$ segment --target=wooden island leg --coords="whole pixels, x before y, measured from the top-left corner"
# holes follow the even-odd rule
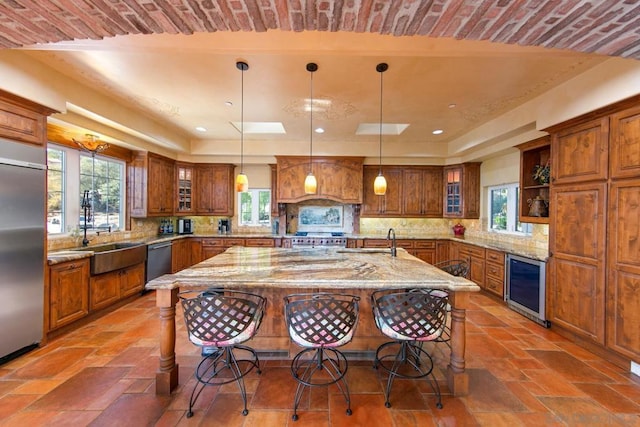
[[[463,396],[468,394],[469,385],[468,382],[468,375],[465,371],[465,357],[466,335],[465,323],[466,319],[466,311],[469,301],[469,296],[467,292],[454,292],[450,294],[450,303],[452,307],[451,314],[451,346],[450,363],[447,368],[447,376],[448,384],[454,396]]]
[[[175,346],[176,336],[176,322],[175,320],[178,288],[172,289],[156,289],[156,305],[160,310],[160,350],[159,369],[156,374],[156,395],[168,395],[178,386],[178,366],[176,363]]]

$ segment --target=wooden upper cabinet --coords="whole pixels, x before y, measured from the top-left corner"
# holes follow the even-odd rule
[[[366,165],[363,170],[363,203],[361,209],[361,217],[397,217],[402,215],[402,200],[403,176],[401,167],[382,166],[382,172],[387,182],[387,189],[385,195],[381,196],[374,193],[374,180],[378,175],[380,170],[380,166]]]
[[[444,189],[443,206],[443,216],[447,218],[460,218],[477,219],[480,215],[480,162],[472,162],[455,165],[447,166],[443,168],[443,185]]]
[[[402,215],[408,217],[442,217],[442,167],[412,167],[403,169],[403,203]]]
[[[560,184],[608,179],[609,121],[608,116],[569,126],[552,133],[552,149],[551,174],[552,184]]]
[[[132,217],[168,216],[173,214],[174,202],[174,160],[152,153],[136,152],[128,166],[127,185],[128,189],[130,212]]]
[[[534,216],[530,215],[531,207],[529,203],[537,198],[542,198],[547,207],[549,202],[549,194],[550,182],[544,182],[536,181],[533,176],[534,168],[539,165],[543,166],[551,162],[550,136],[546,136],[517,146],[520,150],[520,178],[519,219],[521,222],[532,223],[538,223],[549,224],[548,210],[546,216],[539,216],[545,211],[533,211],[532,213],[540,215]]]
[[[640,107],[633,107],[611,115],[610,144],[610,173],[612,178],[623,178],[636,177],[640,176]]]
[[[276,156],[277,160],[277,203],[292,203],[321,198],[349,204],[361,204],[363,200],[363,157],[324,157],[320,156],[312,157],[312,170],[318,184],[316,194],[306,194],[304,190],[304,181],[309,172],[309,157],[287,156]]]
[[[175,189],[176,193],[175,198],[175,215],[187,215],[195,213],[195,208],[194,197],[195,193],[194,189],[195,177],[195,172],[193,164],[189,163],[176,163],[175,168]]]
[[[0,91],[0,136],[15,141],[40,145],[44,146],[47,142],[47,116],[58,111],[53,110],[7,92]]]
[[[195,199],[196,213],[201,214],[228,216],[233,216],[234,212],[234,165],[230,164],[196,164],[195,171],[195,181],[196,195]]]

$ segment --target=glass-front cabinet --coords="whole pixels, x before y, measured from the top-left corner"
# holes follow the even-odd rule
[[[453,168],[445,168],[445,197],[444,216],[461,216],[462,212],[461,181],[462,169],[458,167]]]
[[[176,181],[177,197],[176,214],[179,215],[191,214],[194,212],[193,195],[194,194],[193,189],[193,166],[186,164],[176,164],[176,175],[177,183]]]
[[[469,162],[455,165],[445,166],[443,170],[444,188],[444,197],[443,216],[446,218],[460,218],[475,219],[479,218],[480,212],[480,162]]]

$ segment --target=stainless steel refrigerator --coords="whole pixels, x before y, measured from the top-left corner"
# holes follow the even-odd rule
[[[13,142],[0,138],[0,364],[37,346],[43,337],[45,236],[46,152],[42,147]]]

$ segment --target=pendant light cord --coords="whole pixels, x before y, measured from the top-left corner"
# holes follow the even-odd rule
[[[310,68],[308,64],[307,68],[310,72],[310,143],[309,166],[309,173],[312,173],[312,157],[313,135],[313,73],[317,68]]]
[[[244,135],[244,73],[245,69],[243,66],[241,69],[241,173],[244,173],[243,162],[243,149],[244,143],[243,139]]]
[[[382,132],[383,124],[382,126],[383,110],[383,74],[388,68],[388,63],[381,63],[376,66],[376,71],[380,72],[380,108],[379,131],[379,175],[382,175]]]

